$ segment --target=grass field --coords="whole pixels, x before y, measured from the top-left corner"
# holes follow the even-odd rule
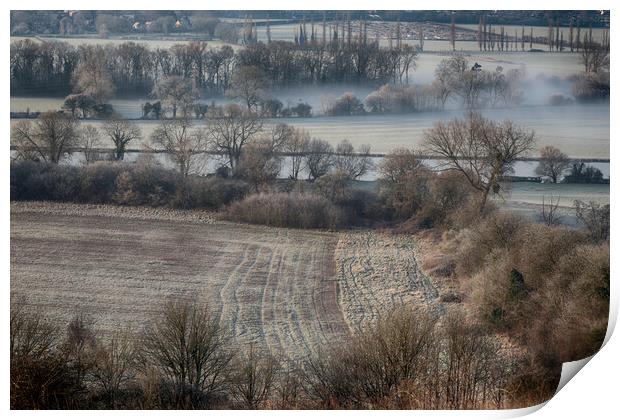
[[[30,305],[60,322],[66,322],[79,310],[95,317],[96,327],[106,333],[125,325],[139,331],[147,319],[158,311],[162,301],[170,297],[190,298],[209,305],[220,317],[221,322],[231,328],[237,344],[257,343],[293,359],[304,357],[322,345],[336,342],[365,321],[373,319],[391,303],[408,302],[432,305],[437,294],[432,283],[418,272],[413,244],[404,239],[368,232],[350,234],[273,228],[238,224],[217,221],[207,213],[86,205],[39,203],[11,203],[11,292],[27,296]]]
[[[609,159],[610,135],[610,105],[590,105],[582,106],[572,105],[570,106],[540,106],[487,110],[481,111],[485,117],[497,120],[509,118],[518,124],[535,131],[537,138],[536,148],[551,145],[559,148],[572,157],[595,158]],[[394,149],[404,147],[421,147],[425,130],[432,128],[437,121],[464,117],[465,111],[445,111],[443,112],[428,112],[404,115],[371,115],[346,117],[281,118],[269,121],[269,123],[284,123],[307,129],[313,137],[324,138],[334,145],[344,139],[350,140],[356,146],[369,143],[373,153],[388,153]],[[142,130],[143,143],[148,142],[151,134],[159,122],[153,120],[136,122]],[[101,128],[102,121],[89,121],[85,123]],[[140,142],[131,143],[130,148],[141,148]],[[11,125],[19,120],[13,119]],[[108,148],[111,143],[106,142]]]

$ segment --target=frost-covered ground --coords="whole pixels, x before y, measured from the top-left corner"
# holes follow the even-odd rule
[[[80,311],[93,316],[97,327],[106,333],[123,326],[139,331],[150,317],[157,313],[163,300],[172,297],[194,299],[209,306],[232,332],[237,344],[254,343],[293,359],[299,359],[325,345],[337,342],[366,320],[371,320],[394,303],[431,304],[437,296],[433,283],[418,271],[412,240],[373,232],[342,233],[274,228],[217,221],[204,212],[176,212],[139,208],[51,203],[13,202],[11,206],[11,292],[25,296],[34,308],[63,323]]]

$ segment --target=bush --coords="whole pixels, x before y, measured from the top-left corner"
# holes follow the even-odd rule
[[[610,205],[602,205],[594,202],[586,203],[577,199],[574,203],[576,210],[577,219],[582,223],[589,233],[591,238],[595,241],[605,241],[609,240],[610,234]]]
[[[342,116],[359,115],[365,113],[364,108],[362,103],[352,92],[347,92],[337,99],[331,104],[327,110],[327,114],[331,116]]]
[[[156,164],[146,163],[99,162],[80,167],[20,161],[11,163],[11,200],[43,200],[77,202],[103,204],[142,205],[155,207],[198,208],[218,209],[244,197],[249,189],[246,182],[215,177],[209,178],[200,176],[184,178],[180,176],[178,172],[166,169]]]
[[[589,73],[578,76],[574,81],[572,87],[572,92],[576,100],[580,102],[608,101],[610,96],[610,72],[598,72],[596,73]]]
[[[180,195],[177,195],[177,199],[173,204],[174,207],[187,208],[194,208],[219,209],[232,203],[242,199],[249,193],[249,187],[247,183],[240,180],[228,179],[216,177],[210,178],[196,177],[186,179],[186,195],[183,200],[178,199]]]
[[[598,350],[606,333],[609,303],[609,244],[595,245],[596,240],[587,232],[564,227],[527,223],[517,217],[495,212],[457,235],[457,270],[472,279],[467,283],[472,306],[479,320],[488,326],[507,332],[526,348],[524,372],[509,386],[525,386],[531,397],[539,401],[541,397],[534,391],[547,392],[553,379],[558,377],[561,363],[590,356]]]
[[[324,197],[315,194],[303,193],[259,193],[247,197],[241,201],[233,203],[226,209],[226,218],[235,221],[281,227],[304,228],[335,228],[343,224],[341,210]]]
[[[301,102],[296,105],[290,108],[289,108],[291,115],[296,116],[302,118],[307,118],[312,116],[312,106],[307,103],[303,103]]]
[[[560,93],[554,93],[549,97],[548,104],[552,106],[558,106],[569,105],[573,103],[572,99],[567,97]]]
[[[578,163],[573,163],[569,174],[564,177],[564,182],[569,183],[603,183],[603,175],[601,171],[593,166],[587,165],[583,162],[576,162]]]
[[[179,175],[171,171],[162,168],[156,165],[131,165],[118,174],[115,181],[115,192],[113,196],[113,202],[126,205],[146,205],[156,207],[170,205],[179,190],[183,188],[183,181]]]
[[[482,408],[491,401],[500,406],[504,392],[502,385],[510,373],[510,367],[498,342],[467,321],[463,320],[464,313],[449,312],[440,323],[438,318],[407,308],[399,308],[381,317],[378,322],[354,336],[350,342],[331,349],[311,359],[306,366],[305,375],[309,396],[318,402],[322,408],[345,408],[362,409],[375,408],[420,409],[463,409]]]
[[[460,243],[456,258],[457,268],[457,272],[462,275],[469,275],[474,273],[482,267],[487,258],[494,250],[504,251],[512,249],[514,245],[518,243],[517,235],[525,224],[522,218],[509,213],[496,212],[481,220],[470,228],[462,231],[457,239]]]

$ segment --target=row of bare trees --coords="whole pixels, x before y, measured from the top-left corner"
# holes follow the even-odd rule
[[[100,143],[101,134],[99,129],[91,125],[81,127],[79,121],[69,116],[51,111],[42,114],[34,121],[20,121],[13,125],[11,132],[11,143],[19,159],[53,163],[57,164],[68,155],[77,149],[83,150],[87,163],[97,159],[97,150]],[[114,145],[114,156],[116,160],[122,160],[129,143],[141,138],[141,129],[126,119],[112,118],[105,121],[101,129]]]
[[[277,177],[280,171],[280,155],[287,154],[292,155],[291,178],[297,179],[302,171],[306,170],[310,179],[317,179],[331,171],[343,174],[349,179],[358,179],[372,168],[369,146],[363,146],[357,150],[346,140],[340,143],[335,150],[326,140],[313,139],[303,130],[280,124],[264,130],[262,118],[235,105],[229,105],[208,118],[205,126],[195,126],[187,119],[163,120],[150,136],[153,147],[166,152],[184,177],[198,171],[197,165],[205,161],[204,154],[210,152],[224,157],[233,174],[250,179],[258,185]],[[424,135],[428,153],[440,157],[440,169],[459,171],[474,189],[480,192],[480,210],[484,209],[489,194],[500,192],[500,180],[511,171],[515,161],[533,150],[535,139],[534,133],[507,121],[498,124],[475,113],[470,113],[466,119],[438,123]],[[79,130],[76,120],[58,113],[46,113],[34,122],[20,121],[12,128],[12,142],[20,158],[56,163],[67,153],[78,146],[78,140],[86,150],[95,143],[97,132],[92,126]],[[104,123],[103,130],[115,145],[115,159],[121,160],[129,143],[141,138],[140,129],[130,121],[112,118]],[[564,158],[554,150],[547,150],[542,164],[551,175],[557,177]]]
[[[311,138],[307,131],[282,124],[266,127],[263,119],[255,113],[245,110],[236,104],[211,110],[205,124],[197,125],[187,118],[162,120],[150,135],[148,150],[165,152],[184,177],[202,170],[207,161],[205,154],[209,153],[223,157],[232,174],[252,181],[257,187],[277,177],[281,169],[282,155],[291,155],[290,178],[297,179],[305,170],[312,181],[332,170],[342,173],[351,179],[356,179],[367,173],[372,167],[369,146],[363,146],[356,150],[346,139],[334,149],[327,141]],[[42,114],[36,121],[19,121],[12,127],[11,140],[19,159],[56,163],[75,150],[82,150],[87,163],[97,158],[101,137],[105,136],[114,144],[114,159],[122,160],[129,145],[143,138],[139,127],[131,121],[115,117],[104,121],[101,130],[89,124],[81,128],[79,121],[64,114],[50,112]]]
[[[406,45],[398,49],[381,48],[375,43],[355,43],[345,48],[317,44],[299,45],[289,42],[257,43],[236,52],[229,46],[212,48],[202,41],[175,45],[169,48],[150,49],[144,45],[131,42],[105,45],[82,45],[75,47],[63,42],[36,43],[28,39],[12,42],[10,53],[11,87],[13,93],[23,93],[47,91],[51,93],[68,92],[82,77],[81,73],[91,76],[96,72],[110,81],[104,84],[111,85],[123,93],[148,94],[161,79],[171,76],[179,76],[190,81],[195,88],[204,90],[210,94],[223,94],[229,87],[236,66],[254,66],[269,76],[269,81],[280,86],[299,82],[310,83],[353,81],[385,81],[402,82],[408,80],[408,72],[415,67],[416,49]],[[104,94],[106,89],[97,88],[97,95]]]

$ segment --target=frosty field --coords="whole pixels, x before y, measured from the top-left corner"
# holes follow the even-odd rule
[[[326,344],[333,343],[367,321],[371,320],[393,303],[405,302],[434,305],[438,294],[432,282],[420,273],[415,257],[415,247],[410,238],[390,237],[378,232],[342,233],[270,228],[217,221],[204,212],[177,212],[136,208],[130,209],[107,206],[21,202],[11,204],[11,292],[27,296],[30,305],[48,314],[59,322],[66,322],[78,311],[93,315],[97,328],[108,334],[122,324],[138,332],[149,318],[159,310],[162,301],[170,297],[187,298],[206,304],[220,316],[220,321],[230,327],[237,344],[255,343],[296,360]]]

